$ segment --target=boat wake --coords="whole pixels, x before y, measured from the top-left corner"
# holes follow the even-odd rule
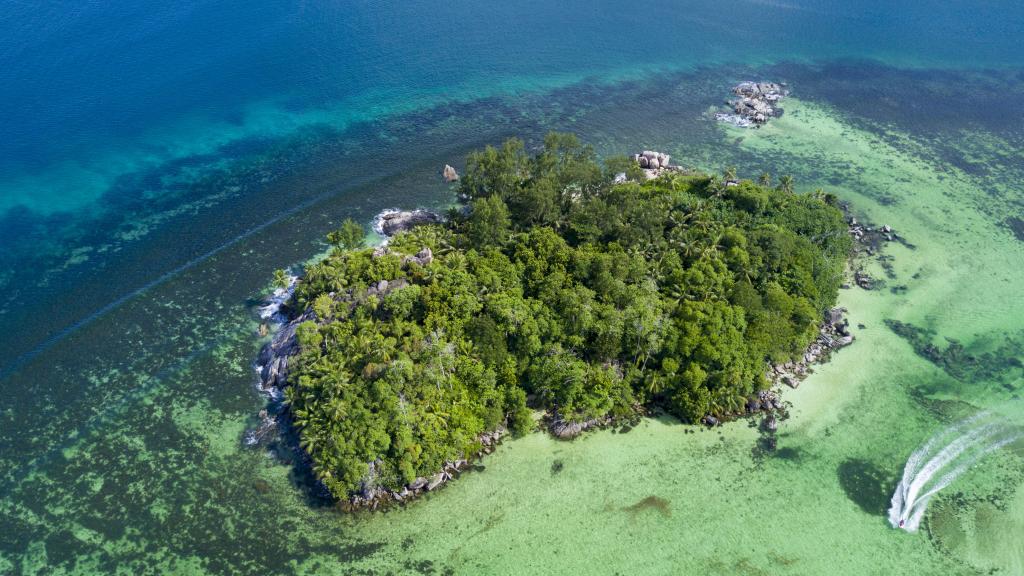
[[[918,528],[931,498],[950,484],[986,455],[1023,437],[1020,431],[1006,424],[994,420],[989,412],[982,412],[951,426],[935,435],[913,453],[906,463],[901,480],[893,495],[889,512],[889,520],[893,527],[915,532]]]

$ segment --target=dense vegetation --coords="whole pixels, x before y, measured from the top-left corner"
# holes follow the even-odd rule
[[[637,165],[622,157],[601,162],[571,135],[550,134],[538,154],[529,156],[518,139],[470,155],[459,189],[470,200],[467,211],[454,211],[445,225],[422,226],[398,235],[385,251],[359,248],[361,234],[351,223],[329,238],[336,247],[324,261],[310,267],[296,291],[293,307],[313,313],[297,330],[301,351],[291,370],[286,396],[318,476],[340,498],[357,489],[371,467],[379,484],[395,488],[479,449],[478,435],[504,424],[519,434],[534,427],[530,408],[540,408],[569,421],[635,414],[641,406],[658,404],[685,421],[740,410],[747,397],[765,386],[766,363],[798,356],[815,335],[821,312],[834,302],[850,244],[842,216],[829,196],[793,194],[790,179],[775,189],[749,181],[729,184],[714,176],[675,172],[646,182]],[[425,246],[434,254],[429,265],[411,258]],[[613,183],[620,171],[630,176],[626,183]]]

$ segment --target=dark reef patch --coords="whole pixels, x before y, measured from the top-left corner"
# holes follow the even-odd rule
[[[859,459],[847,459],[837,467],[837,475],[840,485],[849,499],[859,506],[864,512],[874,515],[884,515],[890,503],[890,490],[895,478],[890,478],[885,471],[870,461]]]
[[[650,495],[631,505],[622,508],[622,511],[629,513],[634,520],[639,514],[648,511],[655,511],[659,513],[664,517],[671,517],[670,501],[664,498],[654,495]]]
[[[937,337],[936,331],[897,320],[888,319],[884,322],[892,331],[910,343],[916,353],[944,370],[948,375],[962,382],[987,381],[999,381],[1007,391],[1013,392],[1018,389],[1022,370],[1022,363],[1020,358],[1024,356],[1024,344],[1019,339],[1007,336],[1001,339],[1001,343],[993,349],[984,351],[970,349],[956,339],[944,338],[947,343],[945,347],[935,344]]]
[[[559,474],[563,470],[564,466],[564,461],[557,459],[552,462],[551,467],[551,475],[553,476]]]
[[[785,447],[776,450],[774,454],[777,458],[784,460],[791,461],[795,461],[800,459],[801,455],[800,450],[795,448],[789,447]]]
[[[1024,242],[1024,219],[1017,217],[1008,217],[1005,221],[1005,225],[1016,237],[1020,241]]]
[[[941,421],[946,422],[952,422],[960,420],[976,412],[978,408],[966,402],[959,400],[953,400],[934,398],[928,396],[925,389],[921,387],[917,387],[910,390],[909,394],[914,401],[932,415]]]

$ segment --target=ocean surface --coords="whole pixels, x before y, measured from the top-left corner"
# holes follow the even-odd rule
[[[932,499],[917,533],[892,528],[886,510],[908,457],[933,434],[983,409],[1012,429],[1024,423],[1024,116],[1024,3],[1017,1],[754,0],[738,1],[309,2],[11,2],[0,4],[0,405],[0,574],[938,574],[1024,574],[1024,442],[1011,443],[985,455]],[[348,216],[367,222],[384,207],[447,206],[454,196],[438,175],[445,162],[461,168],[466,151],[516,134],[533,146],[550,129],[575,132],[605,155],[663,149],[684,165],[715,171],[734,164],[742,176],[793,174],[800,192],[823,188],[850,202],[859,220],[892,226],[905,239],[864,264],[881,288],[841,291],[857,340],[784,398],[793,405],[772,450],[752,422],[706,430],[652,418],[627,433],[601,431],[567,444],[538,433],[505,444],[474,472],[414,505],[382,514],[342,514],[318,498],[274,437],[246,444],[267,400],[256,391],[253,361],[261,343],[258,310],[276,268],[296,268],[325,250],[323,235]],[[747,79],[786,81],[792,90],[783,117],[756,131],[728,126],[712,119],[734,82]]]

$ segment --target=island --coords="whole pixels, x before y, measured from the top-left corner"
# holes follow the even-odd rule
[[[771,388],[785,369],[823,354],[844,335],[840,309],[833,309],[853,245],[847,222],[835,196],[821,192],[797,194],[789,178],[773,188],[766,174],[758,182],[738,179],[733,168],[723,178],[671,165],[668,156],[655,153],[599,159],[593,149],[569,134],[551,133],[533,154],[517,138],[470,154],[455,187],[465,204],[441,216],[415,211],[387,218],[390,236],[384,245],[364,247],[364,229],[350,220],[327,237],[333,248],[324,259],[306,268],[282,309],[286,321],[263,351],[259,362],[264,385],[283,393],[285,414],[318,481],[346,507],[375,507],[435,489],[509,434],[521,435],[542,427],[564,439],[590,428],[630,421],[652,411],[666,412],[686,423],[713,423],[753,411],[782,407]]]

